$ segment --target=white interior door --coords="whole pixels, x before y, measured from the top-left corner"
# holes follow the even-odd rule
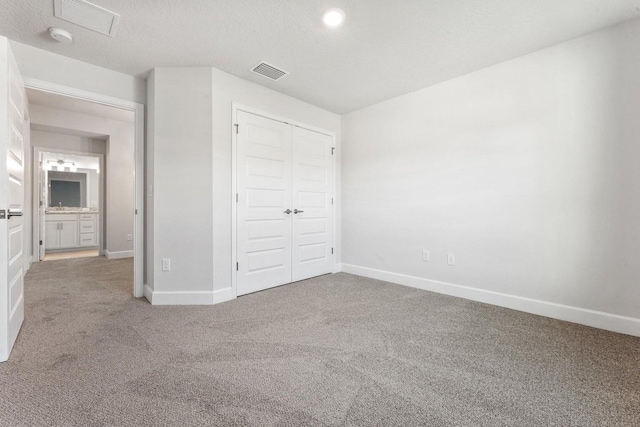
[[[290,124],[238,110],[237,116],[236,179],[237,193],[236,198],[237,296],[332,272],[333,260],[333,212],[332,201],[333,177],[332,136],[297,127]]]
[[[0,361],[7,360],[24,319],[24,257],[27,251],[23,248],[25,223],[23,213],[25,196],[24,189],[24,136],[26,95],[17,65],[12,55],[6,38],[0,37]]]
[[[302,128],[294,127],[292,132],[293,144],[293,207],[294,211],[293,228],[293,281],[302,280],[332,272],[333,232],[332,204],[333,182],[333,159],[332,154],[333,140],[331,136]]]
[[[240,111],[238,115],[237,156],[237,285],[237,294],[241,295],[292,282],[291,236],[292,231],[291,196],[291,180],[292,176],[291,155],[291,127],[284,123]]]

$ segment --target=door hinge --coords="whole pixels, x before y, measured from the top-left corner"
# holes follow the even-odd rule
[[[239,195],[240,194],[236,193],[236,203],[240,202],[239,201]]]
[[[239,264],[237,261],[236,266],[236,271],[239,271]]]
[[[335,147],[332,147],[331,150],[331,154],[334,155]]]
[[[331,203],[333,206],[334,202],[334,198],[331,198]]]
[[[239,132],[239,124],[234,124],[236,132],[236,136]]]
[[[43,241],[41,240],[39,240],[39,245],[43,245]]]
[[[137,216],[138,212],[138,209],[135,209],[135,213]]]
[[[334,248],[331,248],[331,254],[334,254]]]

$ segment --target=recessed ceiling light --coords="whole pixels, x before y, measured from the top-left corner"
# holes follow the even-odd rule
[[[345,18],[345,13],[342,9],[338,8],[329,8],[323,15],[323,22],[328,26],[332,27],[336,27],[342,24]]]
[[[54,27],[48,29],[51,37],[57,41],[60,42],[67,43],[71,43],[73,39],[71,33],[65,30],[58,28],[52,28]]]

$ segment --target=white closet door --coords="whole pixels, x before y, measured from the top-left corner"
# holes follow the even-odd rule
[[[293,282],[325,274],[332,272],[333,224],[331,199],[333,191],[333,158],[332,154],[333,138],[327,135],[297,127],[293,129],[293,206],[294,210],[293,229]]]
[[[285,212],[291,208],[292,170],[291,127],[287,124],[248,113],[238,111],[237,160],[237,294],[241,295],[292,282],[292,260],[291,247],[293,214]]]

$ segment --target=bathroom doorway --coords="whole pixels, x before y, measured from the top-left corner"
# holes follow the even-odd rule
[[[37,163],[38,177],[34,182],[39,198],[38,224],[39,244],[39,260],[44,261],[99,256],[104,254],[104,205],[104,154],[91,155],[66,152],[43,151],[36,147],[34,157]]]

